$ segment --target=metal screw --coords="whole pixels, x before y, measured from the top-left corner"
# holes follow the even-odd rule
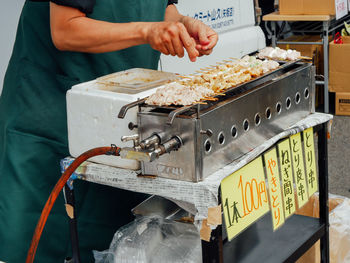
[[[200,134],[209,136],[210,138],[213,134],[213,132],[209,129],[205,130],[201,130],[200,133]]]

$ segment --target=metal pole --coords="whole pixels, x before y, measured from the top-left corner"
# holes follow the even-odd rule
[[[271,21],[272,35],[272,47],[276,47],[277,42],[276,35],[276,23],[278,22],[274,21]]]
[[[324,111],[325,113],[329,113],[329,93],[328,91],[329,83],[329,41],[328,43],[329,37],[328,39],[329,31],[329,21],[324,21],[323,24],[323,37],[324,57]]]
[[[223,249],[222,230],[222,226],[218,226],[215,230],[212,231],[210,242],[202,241],[202,262],[205,263],[223,263]]]
[[[65,202],[67,214],[69,218],[69,225],[71,241],[72,249],[72,259],[68,262],[73,263],[81,263],[79,245],[78,233],[77,226],[77,222],[75,206],[75,202],[73,184],[72,182],[68,182],[64,188],[64,192]]]
[[[318,148],[319,180],[319,195],[320,217],[320,222],[325,225],[325,234],[321,238],[321,263],[330,263],[329,238],[329,214],[328,191],[328,150],[327,131],[328,123],[324,123],[326,124],[322,124],[322,129],[318,133]]]

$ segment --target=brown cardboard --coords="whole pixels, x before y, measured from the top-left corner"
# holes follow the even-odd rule
[[[318,195],[313,195],[310,199],[308,203],[300,209],[298,209],[297,214],[307,216],[318,218],[319,216],[319,200]],[[297,263],[319,263],[320,261],[320,242],[318,241],[315,245],[310,248],[300,259],[295,262]],[[329,212],[330,212],[340,204],[344,201],[344,199],[334,197],[336,198],[330,198],[329,201]]]
[[[202,226],[200,230],[200,234],[201,240],[203,240],[209,242],[210,240],[212,230],[211,229],[207,222],[207,219],[204,219],[202,222]]]
[[[283,15],[335,15],[336,12],[335,7],[335,1],[333,0],[279,0],[279,4],[280,14]]]
[[[70,219],[74,219],[74,207],[68,204],[65,204],[67,214]]]
[[[330,73],[329,80],[329,91],[334,92],[350,92],[350,37],[343,37],[344,44],[336,44],[332,41],[329,47],[330,51],[329,68]]]
[[[222,216],[221,205],[220,205],[216,207],[212,207],[208,208],[208,215],[207,224],[212,226],[221,225],[222,223]]]
[[[350,93],[336,93],[336,109],[335,111],[336,115],[349,116],[350,116]]]

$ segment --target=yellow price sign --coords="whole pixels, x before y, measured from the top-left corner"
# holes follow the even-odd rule
[[[305,172],[305,166],[303,158],[303,153],[302,148],[301,137],[300,133],[297,134],[290,137],[290,142],[292,154],[292,160],[294,172],[294,179],[296,183],[298,201],[298,205],[300,209],[304,205],[308,202],[307,181],[306,183]]]
[[[306,174],[308,186],[309,196],[312,196],[318,189],[318,183],[317,174],[316,163],[315,152],[314,137],[313,128],[309,128],[303,132],[304,149],[305,155],[306,170]]]
[[[283,204],[281,188],[281,184],[280,177],[279,168],[276,149],[275,148],[264,154],[264,157],[269,188],[269,193],[271,206],[273,225],[273,229],[275,230],[283,225],[285,221],[283,209]]]
[[[224,179],[221,183],[221,192],[222,202],[227,233],[228,233],[228,239],[231,240],[241,232],[260,218],[269,211],[268,199],[263,166],[262,157],[260,157],[255,160],[231,175]]]
[[[284,204],[284,209],[285,217],[287,218],[293,214],[296,210],[296,205],[294,192],[294,188],[292,168],[292,159],[289,139],[287,139],[282,142],[278,144],[279,162],[281,169],[282,189]]]

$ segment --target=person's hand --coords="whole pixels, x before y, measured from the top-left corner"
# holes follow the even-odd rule
[[[197,43],[193,37],[192,38],[183,23],[179,22],[156,22],[154,23],[149,23],[149,26],[145,30],[145,36],[147,43],[149,43],[153,49],[157,50],[166,55],[170,55],[174,56],[183,57],[184,55],[184,49],[186,49],[189,57],[192,62],[196,61],[196,58],[201,54],[197,46]]]
[[[198,20],[194,19],[190,17],[183,17],[182,22],[186,28],[191,37],[195,39],[196,43],[196,48],[199,52],[201,57],[203,55],[208,55],[212,53],[213,49],[216,45],[218,41],[218,36],[216,32],[210,27],[206,25],[202,22]]]

